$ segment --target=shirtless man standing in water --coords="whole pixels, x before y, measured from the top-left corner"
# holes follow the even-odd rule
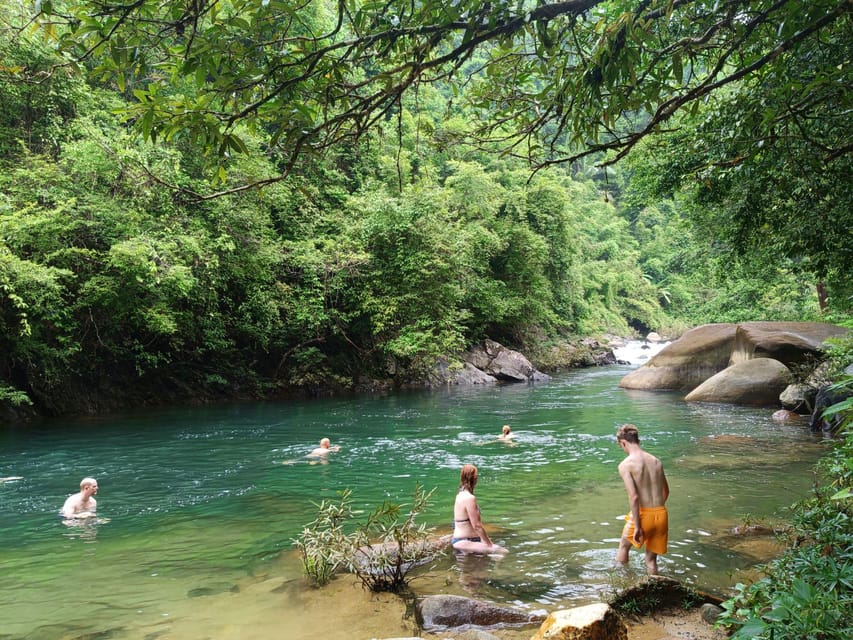
[[[649,575],[658,575],[657,556],[666,553],[668,534],[668,515],[665,504],[669,494],[669,488],[661,461],[656,457],[642,450],[637,429],[633,424],[624,424],[617,430],[617,442],[627,457],[617,466],[627,492],[631,510],[623,531],[615,560],[623,565],[627,564],[631,545],[638,549],[645,544],[645,564]]]

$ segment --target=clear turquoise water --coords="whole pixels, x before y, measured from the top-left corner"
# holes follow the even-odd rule
[[[525,607],[552,609],[596,599],[613,581],[612,561],[627,504],[616,466],[623,456],[612,436],[621,422],[637,423],[646,448],[663,459],[670,483],[670,553],[661,560],[661,572],[724,594],[746,569],[762,559],[760,551],[725,534],[745,518],[784,518],[787,505],[807,493],[813,481],[811,468],[826,446],[801,424],[780,426],[770,420],[770,410],[684,403],[679,394],[631,392],[617,388],[619,380],[631,367],[617,366],[572,372],[535,386],[522,385],[153,411],[0,430],[0,476],[23,476],[22,480],[0,484],[0,638],[227,638],[241,615],[253,617],[233,637],[251,637],[244,629],[275,614],[279,631],[296,619],[313,593],[302,578],[291,541],[316,514],[313,504],[350,487],[357,507],[368,511],[385,499],[407,503],[417,482],[436,491],[424,521],[447,534],[460,465],[470,462],[481,468],[477,496],[493,538],[511,550],[505,559],[456,559],[449,551],[415,581],[414,590],[457,592]],[[62,503],[87,474],[98,478],[100,523],[71,527],[57,516]],[[343,448],[325,464],[312,464],[304,457],[324,435]],[[511,424],[518,438],[512,446],[493,440],[503,424]],[[354,637],[383,636],[367,622]],[[728,445],[719,435],[743,436],[747,439]],[[292,630],[281,637],[312,637],[311,633]],[[641,571],[641,554],[635,554],[631,566]]]

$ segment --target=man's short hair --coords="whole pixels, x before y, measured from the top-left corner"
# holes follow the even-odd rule
[[[617,439],[626,441],[632,443],[639,444],[639,436],[637,427],[632,424],[624,424],[619,427],[616,435]]]
[[[94,478],[88,477],[81,479],[81,481],[80,486],[81,490],[89,486],[97,484],[97,482]]]

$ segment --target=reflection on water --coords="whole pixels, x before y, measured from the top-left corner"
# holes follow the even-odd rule
[[[295,640],[316,637],[316,627],[305,618],[340,613],[341,639],[414,635],[404,602],[364,593],[349,575],[320,590],[306,584],[292,541],[316,515],[316,502],[339,499],[341,489],[352,489],[355,509],[367,513],[384,500],[409,503],[416,483],[436,491],[424,519],[440,535],[448,534],[460,465],[473,462],[481,470],[476,494],[492,539],[511,550],[505,558],[458,557],[449,550],[416,572],[415,592],[467,595],[533,609],[553,609],[598,599],[616,580],[613,559],[628,505],[616,468],[623,455],[613,439],[619,423],[637,423],[645,447],[663,459],[670,483],[670,553],[660,560],[661,572],[722,594],[748,569],[779,549],[770,536],[747,539],[730,534],[742,520],[784,519],[786,507],[811,486],[811,467],[826,446],[802,425],[776,425],[762,409],[684,403],[681,394],[622,391],[617,382],[631,368],[619,366],[571,372],[546,384],[472,388],[378,396],[154,411],[126,416],[0,430],[0,478],[20,478],[0,484],[0,524],[4,546],[0,559],[0,618],[4,638],[108,637],[189,640],[282,636]],[[68,527],[55,514],[85,475],[99,481],[99,520]],[[342,448],[321,465],[304,458],[324,435]],[[504,423],[517,435],[511,445],[495,440]],[[642,572],[642,554],[632,553],[630,571]]]
[[[62,519],[62,524],[68,529],[63,535],[69,539],[78,539],[89,542],[94,542],[97,536],[98,527],[109,522],[108,518],[91,517],[89,518],[66,518]]]

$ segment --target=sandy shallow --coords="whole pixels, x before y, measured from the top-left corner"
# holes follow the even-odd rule
[[[515,628],[472,630],[453,630],[431,633],[420,630],[415,620],[412,602],[393,594],[368,592],[353,576],[343,575],[321,589],[307,589],[301,580],[285,581],[275,578],[259,579],[250,586],[245,585],[239,593],[224,593],[196,599],[194,615],[175,619],[163,619],[160,623],[137,629],[140,638],[195,640],[267,640],[273,636],[293,640],[374,640],[418,637],[430,640],[531,640],[539,625]],[[686,611],[678,609],[626,620],[629,640],[724,640],[726,636],[703,621],[698,609]]]
[[[673,639],[694,640],[724,640],[727,636],[724,631],[715,629],[703,620],[698,608],[687,611],[679,610],[660,613],[633,621],[626,621],[629,640],[669,640]]]
[[[716,630],[703,620],[698,609],[688,611],[678,610],[657,613],[652,616],[640,617],[630,620],[625,620],[628,631],[628,640],[725,640],[728,636],[721,630]],[[535,635],[537,627],[529,627],[522,629],[487,630],[487,632],[499,640],[528,640]],[[472,640],[485,637],[476,633],[458,632],[445,632],[437,634],[421,634],[421,638],[433,640]]]

